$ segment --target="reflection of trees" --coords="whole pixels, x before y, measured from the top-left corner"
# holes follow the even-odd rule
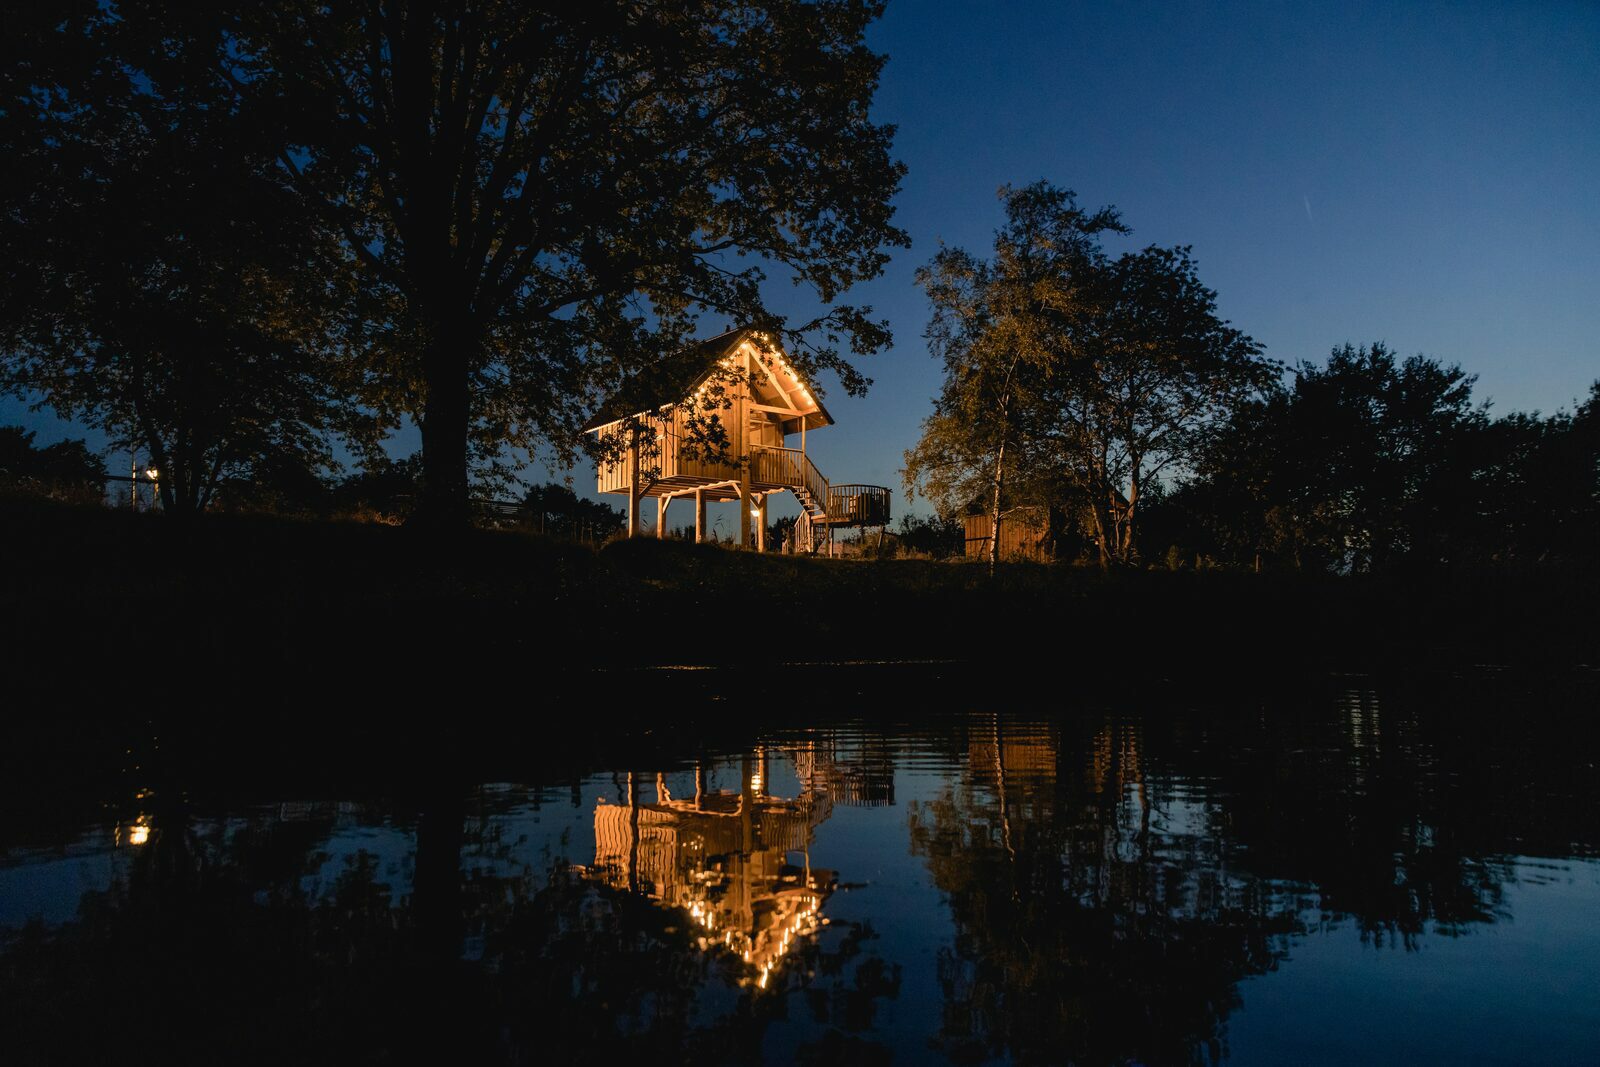
[[[925,856],[935,882],[948,898],[957,930],[953,945],[940,954],[939,975],[946,1003],[939,1045],[957,1061],[1007,1054],[1027,1062],[1185,1062],[1219,1055],[1223,1021],[1235,1002],[1238,979],[1271,968],[1286,949],[1285,935],[1296,928],[1294,902],[1283,895],[1228,875],[1211,825],[1185,822],[1154,793],[1142,766],[1140,729],[1113,724],[1084,739],[1043,732],[1018,736],[997,723],[971,739],[967,772],[938,799],[911,809],[912,850]]]
[[[1227,828],[1253,872],[1313,884],[1326,917],[1353,921],[1366,939],[1410,946],[1425,932],[1459,934],[1504,915],[1503,886],[1514,877],[1513,856],[1592,854],[1600,840],[1600,784],[1593,775],[1593,729],[1556,709],[1501,703],[1490,694],[1440,686],[1421,698],[1401,690],[1381,699],[1373,690],[1354,689],[1334,697],[1334,714],[1307,714],[1305,708],[1287,707],[1259,717],[1217,717],[1183,743],[1194,748],[1189,760],[1216,776],[1215,792],[1227,818]]]
[[[894,798],[896,768],[929,756],[961,766],[944,793],[911,809],[910,842],[948,902],[956,934],[937,964],[944,1010],[937,1043],[951,1057],[1083,1062],[1207,1060],[1221,1051],[1240,979],[1276,965],[1298,929],[1321,923],[1400,947],[1503,917],[1515,856],[1600,855],[1600,780],[1593,774],[1594,729],[1570,713],[1593,699],[1506,700],[1478,680],[1454,689],[1353,691],[1279,706],[1030,725],[935,713],[912,729],[812,731],[784,744],[800,787],[791,789],[780,757],[707,764],[697,800],[693,762],[678,760],[664,774],[618,771],[604,810],[636,845],[589,851],[596,812],[564,770],[560,787],[421,788],[388,803],[218,803],[170,772],[152,792],[147,772],[72,779],[48,761],[30,779],[22,766],[10,788],[57,820],[53,836],[13,812],[0,822],[8,843],[58,845],[103,810],[116,880],[83,895],[77,920],[0,936],[0,1050],[13,1062],[406,1062],[442,1029],[463,1062],[597,1062],[632,1057],[753,1061],[784,1039],[804,1063],[882,1062],[888,1051],[871,1040],[901,982],[867,927],[838,922],[790,942],[763,991],[739,951],[716,947],[691,906],[748,936],[753,962],[782,940],[778,900],[806,886],[825,898],[829,875],[805,861],[823,819]],[[543,804],[575,827],[569,841],[528,831]],[[888,810],[850,813],[885,828],[899,822]],[[637,750],[605,766],[659,766]]]
[[[1103,1062],[1207,1059],[1219,1051],[1238,980],[1276,965],[1298,930],[1349,923],[1364,941],[1411,948],[1426,934],[1457,936],[1507,916],[1505,889],[1521,856],[1595,855],[1600,841],[1600,780],[1593,775],[1594,728],[1570,717],[1571,694],[1506,696],[1475,679],[1379,695],[1366,689],[1309,698],[1258,711],[1154,715],[1093,726],[1026,727],[1002,721],[945,742],[964,756],[965,769],[942,796],[911,811],[911,841],[949,901],[957,935],[939,963],[946,1011],[940,1044],[956,1059],[1006,1053],[1021,1059]]]
[[[743,906],[751,964],[734,950],[712,950],[684,899],[664,899],[640,863],[616,885],[615,870],[575,871],[499,833],[506,811],[527,802],[528,793],[434,789],[414,798],[417,820],[384,831],[415,846],[383,863],[371,852],[345,853],[334,838],[353,813],[344,806],[284,804],[229,818],[195,818],[182,805],[157,804],[117,831],[119,878],[83,896],[78,919],[49,929],[34,926],[0,944],[0,1042],[9,1063],[80,1062],[101,1058],[138,1062],[408,1062],[442,1035],[465,1062],[609,1062],[641,1055],[672,1063],[691,1053],[713,1062],[757,1059],[766,1028],[792,1012],[820,1024],[824,1042],[875,1050],[857,1034],[872,1027],[873,1004],[898,992],[898,972],[872,953],[870,930],[844,922],[816,932],[788,925],[794,900],[823,900],[833,875],[801,861],[830,802],[816,793],[785,801],[754,784],[747,759],[739,793],[705,792],[704,818],[724,807],[735,811],[733,847],[721,853],[720,897]],[[772,964],[766,989],[755,981],[762,961]],[[410,870],[412,886],[388,883]]]

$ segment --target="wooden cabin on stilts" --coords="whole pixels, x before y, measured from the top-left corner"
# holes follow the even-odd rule
[[[694,501],[696,542],[708,539],[707,504],[739,502],[739,546],[768,551],[768,499],[781,492],[792,492],[801,506],[793,542],[798,551],[813,552],[824,542],[833,555],[835,529],[889,524],[891,490],[879,486],[829,483],[807,452],[808,433],[835,423],[809,385],[774,340],[752,328],[739,328],[699,343],[670,358],[646,377],[625,384],[584,430],[599,436],[608,449],[597,471],[597,491],[628,496],[628,537],[639,529],[641,500],[655,499],[656,536],[667,537],[669,504],[678,499]]]

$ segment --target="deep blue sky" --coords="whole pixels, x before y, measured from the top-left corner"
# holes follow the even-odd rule
[[[1043,178],[1076,190],[1085,205],[1115,204],[1133,228],[1132,243],[1192,244],[1202,279],[1218,292],[1221,311],[1282,361],[1321,360],[1337,343],[1378,340],[1465,366],[1498,411],[1569,406],[1600,373],[1600,6],[1547,3],[1525,5],[1090,5],[893,0],[871,41],[890,56],[876,112],[899,126],[898,152],[909,168],[896,217],[916,243],[881,280],[856,292],[894,322],[897,349],[867,364],[876,386],[865,400],[828,399],[839,425],[812,439],[830,478],[897,484],[900,454],[915,438],[940,376],[920,337],[928,312],[911,276],[942,240],[979,252],[988,248],[999,219],[996,187]]]
[[[899,485],[898,469],[940,376],[921,339],[927,308],[911,278],[941,240],[983,253],[999,220],[996,188],[1043,178],[1076,190],[1085,205],[1115,204],[1133,228],[1132,243],[1189,244],[1225,315],[1283,361],[1320,360],[1338,343],[1378,340],[1465,366],[1498,411],[1569,406],[1600,373],[1600,6],[1589,4],[1468,5],[1121,5],[893,0],[870,42],[890,57],[876,105],[879,120],[898,124],[897,154],[908,166],[896,220],[914,239],[880,279],[851,293],[892,321],[897,347],[863,365],[876,384],[864,400],[831,389],[827,402],[840,424],[811,437],[811,449],[831,480]],[[50,441],[70,430],[3,401],[0,421],[24,419]],[[578,487],[592,487],[592,472],[580,470]]]

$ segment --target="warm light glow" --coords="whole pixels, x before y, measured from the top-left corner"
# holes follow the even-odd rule
[[[750,787],[753,792],[761,793],[764,783],[764,779],[760,773],[756,772],[751,775],[750,782]]]
[[[150,826],[141,819],[128,827],[127,838],[128,845],[141,846],[148,842],[150,835]]]
[[[153,482],[157,481],[159,473],[157,469],[152,467],[153,468],[147,468],[146,473],[149,479]]]

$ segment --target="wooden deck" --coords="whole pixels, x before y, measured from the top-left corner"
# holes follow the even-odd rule
[[[750,450],[749,488],[753,495],[792,491],[813,523],[824,526],[887,525],[891,511],[891,491],[884,487],[856,484],[832,485],[803,450],[784,447],[754,446]],[[707,502],[731,502],[740,499],[741,466],[736,458],[710,459],[693,454],[686,444],[689,436],[677,411],[648,419],[639,439],[639,497],[656,499],[687,494],[699,488]],[[617,461],[599,466],[598,491],[627,495],[631,486],[630,461],[626,452]]]

